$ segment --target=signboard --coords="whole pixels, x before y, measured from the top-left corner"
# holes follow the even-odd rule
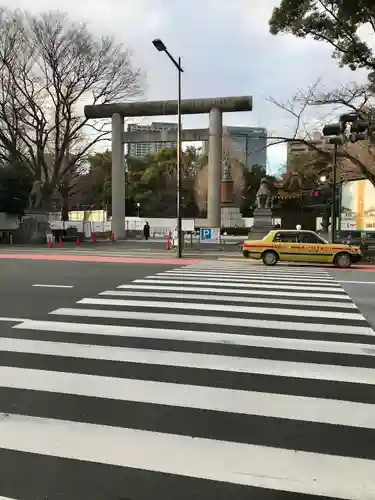
[[[203,243],[220,243],[220,228],[200,228],[200,242]]]
[[[341,205],[341,229],[344,230],[371,231],[375,231],[375,188],[369,180],[357,180],[355,181],[349,181],[344,184],[342,188]]]
[[[183,219],[182,222],[182,230],[186,232],[194,232],[195,228],[195,220],[193,219]]]
[[[356,217],[344,215],[342,215],[341,220],[341,225],[340,229],[344,231],[351,231],[356,230]]]

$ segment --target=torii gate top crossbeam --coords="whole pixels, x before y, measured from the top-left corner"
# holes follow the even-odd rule
[[[111,118],[114,114],[118,114],[124,117],[175,115],[177,114],[177,99],[170,101],[158,101],[125,103],[119,103],[96,105],[86,105],[84,109],[85,116],[88,119]],[[181,101],[181,114],[201,114],[210,112],[211,109],[215,108],[222,112],[252,111],[252,96],[240,96],[238,97],[208,98],[206,99],[185,99]]]

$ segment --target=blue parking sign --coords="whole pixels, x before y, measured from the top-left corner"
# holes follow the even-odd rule
[[[220,229],[212,228],[200,228],[200,242],[205,243],[214,243],[219,242],[220,238]]]

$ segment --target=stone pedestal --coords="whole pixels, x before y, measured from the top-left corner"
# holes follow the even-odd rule
[[[46,242],[47,234],[53,234],[48,219],[48,213],[46,212],[29,210],[24,216],[22,221],[18,230],[14,232],[14,243],[37,244],[42,244]]]
[[[221,226],[225,228],[228,227],[244,227],[245,223],[243,219],[239,208],[234,206],[221,206]]]
[[[273,229],[272,212],[271,208],[258,208],[254,210],[254,221],[253,225],[249,234],[249,239],[257,240],[263,238],[269,231]]]

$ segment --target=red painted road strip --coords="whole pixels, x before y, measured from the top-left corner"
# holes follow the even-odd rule
[[[351,270],[349,269],[355,270],[366,270],[370,272],[375,272],[375,266],[363,265],[359,265],[357,266],[352,266],[352,267],[348,269]],[[346,269],[342,269],[340,270],[344,270]]]
[[[123,263],[125,264],[129,263],[138,264],[161,264],[174,265],[179,264],[184,265],[199,264],[201,261],[197,259],[177,259],[146,258],[126,257],[90,256],[60,255],[32,254],[4,254],[0,253],[0,259],[10,259],[48,261],[61,261],[107,263]]]

